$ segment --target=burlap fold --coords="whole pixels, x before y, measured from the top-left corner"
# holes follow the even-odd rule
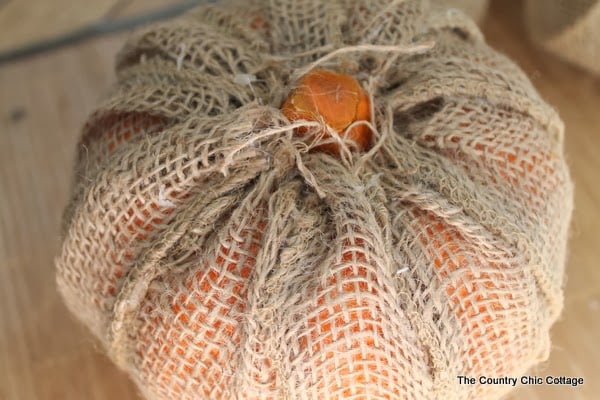
[[[572,208],[572,187],[563,155],[563,124],[553,109],[543,102],[519,67],[487,46],[475,24],[464,14],[427,1],[267,0],[204,6],[181,18],[144,29],[129,40],[117,59],[118,82],[112,93],[88,119],[79,145],[72,198],[64,217],[64,243],[57,261],[57,283],[68,306],[95,334],[115,362],[130,375],[147,399],[495,399],[511,388],[505,385],[459,385],[457,376],[518,376],[549,356],[549,328],[561,312],[567,230]],[[339,157],[309,150],[320,142],[294,132],[297,126],[315,127],[315,123],[288,122],[278,109],[301,72],[313,65],[355,75],[373,99],[374,147],[360,154],[345,145]]]

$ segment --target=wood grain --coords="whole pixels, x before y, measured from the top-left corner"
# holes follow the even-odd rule
[[[96,347],[86,330],[67,313],[55,289],[53,258],[57,254],[59,243],[59,222],[69,191],[75,143],[79,129],[88,113],[107,89],[112,79],[112,59],[123,37],[112,37],[0,68],[0,400],[65,399],[135,399],[135,392],[128,380],[109,363]]]
[[[53,258],[58,253],[60,217],[68,195],[76,140],[83,121],[106,91],[114,77],[112,67],[113,57],[125,36],[106,37],[48,54],[0,67],[0,400],[79,400],[138,399],[135,388],[124,374],[118,371],[101,353],[86,330],[69,315],[55,289]],[[600,187],[597,176],[600,171],[600,80],[555,59],[528,45],[514,7],[519,4],[514,1],[497,1],[484,24],[486,37],[493,46],[515,59],[530,76],[542,95],[558,109],[566,124],[566,152],[576,186],[576,206],[571,239],[564,315],[552,330],[553,350],[550,361],[533,372],[543,376],[549,374],[585,377],[585,384],[578,388],[553,386],[521,387],[509,399],[593,399],[600,390],[600,352],[596,341],[600,338],[600,281],[598,233],[600,229]],[[7,28],[0,23],[0,33]]]

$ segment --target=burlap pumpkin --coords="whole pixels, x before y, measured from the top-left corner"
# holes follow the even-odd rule
[[[549,329],[561,311],[566,238],[572,206],[572,188],[563,156],[563,125],[554,110],[542,101],[520,68],[487,46],[475,24],[460,12],[423,1],[373,1],[267,0],[204,6],[182,18],[145,29],[130,39],[117,59],[118,82],[111,96],[90,116],[79,145],[72,199],[64,217],[64,244],[57,260],[57,281],[68,306],[97,336],[113,360],[132,377],[145,397],[155,399],[494,399],[511,389],[506,385],[459,385],[457,376],[517,376],[549,356]],[[317,66],[349,74],[359,80],[372,99],[373,146],[366,152],[352,152],[352,143],[343,143],[338,156],[310,150],[320,143],[314,136],[296,134],[295,128],[319,129],[317,122],[288,122],[279,108],[301,74]]]

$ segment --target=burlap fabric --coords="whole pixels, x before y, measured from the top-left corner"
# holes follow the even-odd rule
[[[145,29],[131,38],[118,57],[118,85],[85,125],[78,150],[73,195],[64,217],[64,244],[57,260],[57,281],[67,305],[97,336],[113,360],[131,376],[145,397],[155,399],[495,399],[511,388],[507,385],[458,385],[457,375],[518,376],[549,356],[549,328],[561,312],[566,240],[572,205],[572,187],[563,156],[563,124],[553,109],[543,102],[521,70],[485,44],[478,29],[463,13],[421,1],[372,1],[268,0],[204,6],[182,18]],[[310,151],[321,139],[293,133],[296,126],[316,127],[316,122],[288,122],[278,109],[301,73],[316,65],[356,76],[372,97],[374,145],[367,153],[352,152],[352,143],[344,143],[339,157]]]
[[[542,47],[566,60],[597,74],[600,74],[600,0],[526,0],[525,7],[526,26],[533,40]]]

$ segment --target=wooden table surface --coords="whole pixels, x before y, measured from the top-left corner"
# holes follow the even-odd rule
[[[112,59],[125,36],[105,37],[36,57],[0,66],[0,400],[140,399],[126,376],[108,361],[86,330],[68,313],[55,289],[53,258],[58,252],[60,216],[68,196],[76,139],[84,119],[105,92],[113,79]],[[576,186],[576,197],[568,266],[565,309],[561,319],[552,329],[553,350],[549,361],[536,369],[535,373],[585,377],[585,384],[580,387],[562,386],[521,387],[510,399],[592,399],[600,397],[600,352],[598,346],[600,335],[600,187],[597,175],[600,171],[600,80],[537,50],[525,41],[523,28],[514,10],[517,2],[496,2],[484,25],[484,33],[491,44],[517,61],[547,100],[558,109],[566,124],[566,152]]]
[[[99,0],[89,1],[67,0],[0,0],[0,51],[11,50],[38,41],[63,35],[102,20],[112,20],[155,11],[171,5],[180,4],[183,0]]]

